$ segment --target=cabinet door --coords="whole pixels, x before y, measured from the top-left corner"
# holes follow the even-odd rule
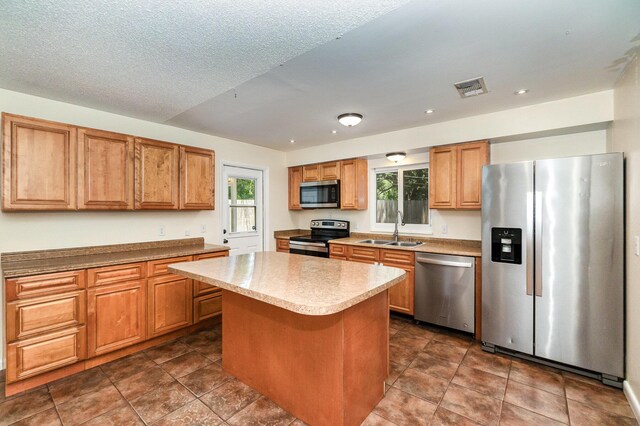
[[[222,296],[219,294],[214,294],[201,297],[195,298],[193,302],[194,318],[194,324],[206,319],[211,318],[218,315],[222,313]]]
[[[126,135],[90,129],[80,129],[78,131],[78,209],[115,210],[124,210],[133,209],[134,189],[133,177],[134,169],[133,161],[134,137]]]
[[[277,238],[276,241],[276,251],[288,253],[289,251],[289,239],[283,238]]]
[[[386,264],[384,265],[404,269],[407,274],[407,278],[401,283],[397,284],[389,289],[389,304],[391,310],[412,315],[414,314],[414,267],[401,266],[401,265]]]
[[[303,182],[310,182],[319,181],[320,179],[320,169],[318,164],[314,164],[310,165],[307,165],[302,167],[303,173]]]
[[[87,291],[88,301],[87,306],[88,320],[87,325],[88,353],[89,357],[103,354],[144,340],[146,336],[146,291],[144,279],[126,283],[91,288]]]
[[[363,210],[368,208],[368,164],[366,159],[353,159],[349,160],[344,160],[340,162],[341,166],[340,195],[341,201],[340,208],[343,210]]]
[[[179,205],[178,195],[179,191],[179,145],[145,139],[136,138],[135,143],[135,209],[178,209]]]
[[[148,337],[153,337],[173,331],[192,324],[192,311],[193,305],[192,280],[184,278],[176,279],[174,274],[160,277],[148,279],[147,298],[147,317]]]
[[[184,146],[180,148],[180,209],[203,210],[213,210],[215,206],[214,200],[215,188],[215,155],[214,151]]]
[[[3,114],[3,177],[2,210],[75,210],[77,206],[76,188],[77,158],[77,132],[75,127],[69,125],[7,114]]]
[[[456,207],[457,176],[456,172],[457,164],[457,147],[452,145],[448,146],[431,148],[429,156],[430,167],[429,200],[429,207],[436,209],[452,209]]]
[[[288,173],[289,171],[288,202],[288,206],[289,210],[301,210],[300,201],[300,184],[302,180],[303,168],[299,166],[297,167],[290,167]]]
[[[319,164],[319,168],[320,180],[336,180],[340,179],[341,173],[340,175],[341,169],[340,171],[341,163],[339,161],[331,162]]]
[[[481,142],[466,143],[458,146],[457,163],[457,188],[456,207],[460,209],[481,209],[482,179],[482,167],[489,163],[489,150],[487,141],[479,141]]]

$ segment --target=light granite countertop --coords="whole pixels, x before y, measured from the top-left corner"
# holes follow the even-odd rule
[[[329,244],[340,244],[374,248],[409,251],[427,253],[480,257],[482,252],[480,241],[456,240],[421,238],[414,238],[413,241],[422,241],[423,244],[413,247],[408,247],[392,246],[381,244],[360,243],[360,241],[367,239],[381,239],[390,240],[393,238],[389,235],[369,234],[356,235],[352,237],[330,240]],[[400,241],[408,241],[408,238],[401,238]]]
[[[173,264],[169,265],[169,271],[231,291],[302,315],[327,315],[340,312],[369,298],[389,288],[405,279],[405,270],[396,268],[301,255],[273,252],[261,252],[220,258]]]

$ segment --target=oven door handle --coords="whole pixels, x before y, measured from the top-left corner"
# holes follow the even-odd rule
[[[307,242],[295,241],[290,241],[290,247],[291,245],[304,246],[325,247],[326,247],[326,244],[324,243]]]

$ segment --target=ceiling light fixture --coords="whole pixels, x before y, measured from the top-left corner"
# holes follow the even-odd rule
[[[295,141],[296,140],[292,139],[290,141],[291,144],[295,143]]]
[[[529,90],[527,89],[522,89],[515,91],[514,94],[517,95],[522,95],[528,93]]]
[[[336,134],[337,132],[337,130],[332,130],[332,134]]]
[[[402,160],[406,157],[406,153],[404,152],[392,152],[394,153],[390,153],[386,154],[386,158],[389,160],[395,162],[393,163],[397,163]]]
[[[351,127],[355,126],[361,122],[362,121],[363,115],[362,114],[354,113],[346,113],[339,115],[337,118],[340,124],[347,127]]]
[[[434,110],[432,109],[429,109],[425,110],[426,115],[427,114],[431,114],[434,113]]]

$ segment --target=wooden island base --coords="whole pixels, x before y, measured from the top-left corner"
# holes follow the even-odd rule
[[[388,373],[389,311],[387,290],[341,312],[325,316],[303,315],[223,289],[223,369],[269,398],[296,417],[311,425],[359,425],[384,396],[384,381]]]

